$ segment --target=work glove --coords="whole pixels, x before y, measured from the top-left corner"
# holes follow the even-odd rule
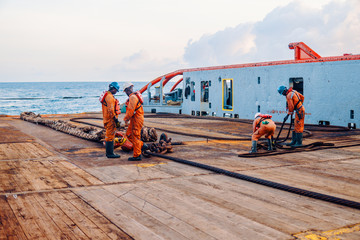
[[[121,125],[120,124],[119,120],[116,118],[114,118],[115,123],[116,127],[116,128],[120,128]]]
[[[286,122],[290,115],[289,114],[285,116],[284,121],[285,122]]]

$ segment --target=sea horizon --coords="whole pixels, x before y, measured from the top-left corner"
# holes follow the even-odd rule
[[[0,82],[0,115],[19,115],[23,112],[33,112],[37,114],[69,114],[89,112],[97,112],[101,111],[101,103],[99,102],[99,98],[103,91],[108,90],[108,86],[111,82],[86,82],[82,81],[80,82]],[[122,90],[122,86],[124,82],[118,82],[120,86],[120,90],[115,96],[119,101],[120,103],[124,103],[128,97]],[[148,83],[146,82],[133,82],[135,91],[139,90]],[[168,83],[163,90],[166,92],[170,90],[174,83]],[[152,88],[152,94],[154,93]]]

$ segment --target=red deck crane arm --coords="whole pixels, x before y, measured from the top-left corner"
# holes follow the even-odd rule
[[[304,43],[302,42],[296,42],[294,43],[290,43],[289,46],[290,49],[294,49],[295,59],[296,60],[314,59],[318,59],[322,57]]]

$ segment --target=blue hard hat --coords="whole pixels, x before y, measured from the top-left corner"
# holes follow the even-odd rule
[[[288,89],[284,86],[279,86],[278,89],[279,94],[283,94],[284,91]]]
[[[113,82],[110,84],[109,85],[110,90],[111,88],[115,88],[118,92],[120,88],[120,87],[118,83],[117,82]]]

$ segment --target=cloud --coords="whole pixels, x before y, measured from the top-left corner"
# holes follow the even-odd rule
[[[207,65],[215,65],[220,62],[224,64],[229,64],[235,59],[241,58],[241,56],[245,55],[252,51],[255,46],[254,41],[255,35],[252,34],[252,30],[253,26],[250,24],[241,24],[234,28],[228,28],[222,31],[220,31],[212,35],[206,35],[202,37],[199,41],[192,42],[192,41],[189,42],[185,50],[184,59],[190,63],[190,65],[198,66]]]
[[[124,57],[119,64],[114,65],[108,68],[101,71],[101,73],[104,77],[112,79],[116,79],[119,81],[149,81],[168,72],[172,72],[182,65],[180,59],[169,59],[171,58],[163,59],[158,59],[152,58],[148,52],[144,50],[142,50],[129,56]]]
[[[287,47],[290,42],[304,42],[317,52],[322,56],[342,55],[344,53],[360,53],[360,2],[357,0],[348,0],[343,2],[333,1],[319,9],[313,9],[305,6],[299,1],[294,1],[285,6],[276,8],[271,12],[261,21],[253,23],[240,24],[233,28],[229,28],[210,35],[204,35],[197,41],[190,41],[185,49],[184,60],[190,67],[195,67],[265,61],[292,59],[294,54]]]

